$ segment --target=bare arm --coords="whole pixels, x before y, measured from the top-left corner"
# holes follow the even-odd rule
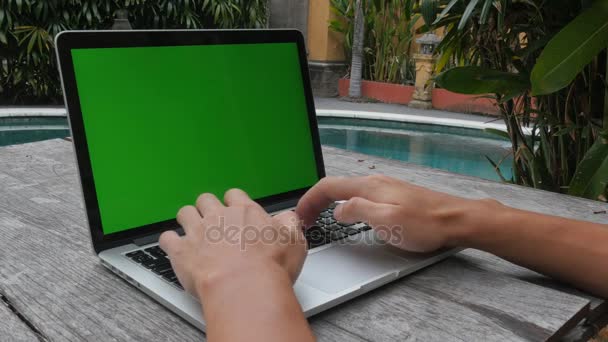
[[[166,251],[180,282],[188,292],[198,297],[201,301],[207,326],[207,336],[210,341],[313,341],[314,339],[292,287],[300,272],[306,256],[306,243],[302,234],[300,222],[295,213],[287,212],[272,218],[241,190],[230,190],[225,196],[226,207],[212,194],[202,194],[195,205],[182,208],[178,214],[178,221],[184,228],[186,235],[180,238],[175,232],[167,232],[162,235],[160,241],[161,248]],[[273,241],[268,241],[268,236],[274,236]]]
[[[294,294],[291,280],[283,269],[266,265],[253,264],[249,265],[237,265],[229,272],[221,276],[222,280],[216,279],[202,284],[196,291],[201,300],[207,325],[207,336],[209,341],[311,341],[315,340]]]
[[[335,215],[338,220],[348,222],[365,221],[377,229],[389,229],[391,234],[390,242],[403,249],[416,252],[430,252],[442,247],[471,247],[489,252],[539,272],[562,280],[582,289],[602,297],[608,297],[608,267],[604,266],[608,258],[608,227],[604,225],[543,215],[510,208],[492,200],[469,200],[437,192],[384,176],[371,176],[358,178],[326,178],[304,196],[298,205],[297,212],[307,223],[311,223],[323,207],[336,200],[349,200],[336,208]]]
[[[608,298],[608,268],[605,263],[608,258],[608,226],[604,225],[538,214],[510,208],[497,203],[491,203],[489,209],[493,214],[485,216],[487,222],[479,221],[475,225],[472,221],[468,229],[464,229],[460,240],[454,243],[484,250],[531,269],[566,282],[603,298]]]

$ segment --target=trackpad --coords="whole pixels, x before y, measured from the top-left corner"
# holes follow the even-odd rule
[[[361,244],[357,245],[343,245],[331,248],[309,255],[307,259],[302,272],[298,280],[308,285],[330,294],[338,293],[362,284],[386,274],[402,269],[407,260],[384,252],[381,246]]]

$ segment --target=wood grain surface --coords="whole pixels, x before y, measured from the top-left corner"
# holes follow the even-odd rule
[[[42,334],[38,337],[10,311],[0,307],[0,336],[10,336],[10,340],[47,339],[51,341],[203,341],[203,334],[101,266],[91,248],[71,143],[60,139],[36,143],[0,148],[0,290],[0,294],[9,299],[16,310]],[[527,270],[514,271],[513,265],[498,258],[473,251],[466,251],[445,261],[312,318],[311,325],[320,341],[539,341],[557,338],[590,314],[589,302],[601,305],[603,301],[547,279],[539,282],[525,280]],[[607,223],[608,217],[592,213],[608,207],[600,203],[460,176],[407,164],[359,155],[337,149],[323,148],[328,173],[335,175],[356,175],[383,173],[446,192],[472,198],[494,197],[509,205],[551,214]]]

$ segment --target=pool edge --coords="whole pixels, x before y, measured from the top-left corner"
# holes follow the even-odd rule
[[[401,122],[435,125],[482,130],[487,128],[500,130],[506,132],[507,128],[504,123],[490,122],[486,122],[448,118],[441,118],[429,116],[424,116],[408,114],[401,114],[380,112],[362,111],[346,110],[324,109],[317,109],[317,117],[327,117],[374,120]],[[525,134],[529,135],[531,132],[529,128],[523,127]]]

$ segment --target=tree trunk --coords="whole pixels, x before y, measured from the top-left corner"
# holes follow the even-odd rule
[[[362,4],[362,0],[356,0],[353,38],[352,57],[349,93],[349,97],[354,98],[361,98],[361,86],[363,67],[363,55],[365,32],[365,26],[363,9]]]

